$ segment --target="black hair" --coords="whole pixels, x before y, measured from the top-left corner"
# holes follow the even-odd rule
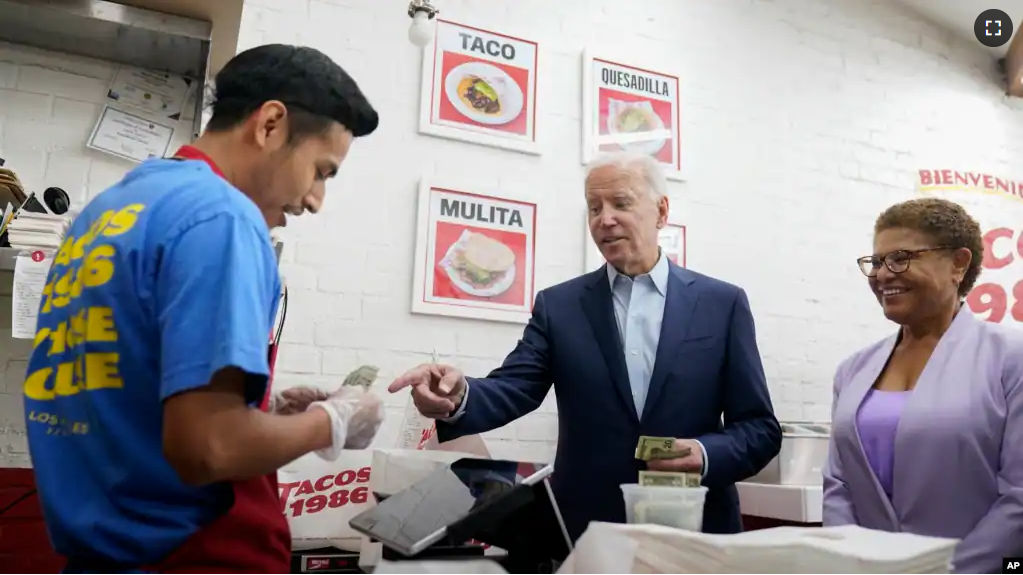
[[[378,126],[378,115],[353,79],[336,63],[323,53],[313,48],[276,44],[268,44],[246,50],[233,57],[216,75],[212,116],[207,125],[208,131],[225,131],[241,124],[267,101],[277,100],[283,103],[289,111],[289,141],[299,140],[307,136],[323,133],[336,121],[359,137],[372,133]]]

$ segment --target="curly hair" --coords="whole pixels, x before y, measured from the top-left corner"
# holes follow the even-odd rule
[[[896,204],[886,209],[876,220],[874,229],[875,234],[888,229],[899,228],[911,229],[927,235],[940,245],[956,249],[968,248],[973,256],[958,288],[960,297],[965,297],[973,287],[980,274],[984,251],[983,237],[978,222],[959,204],[939,198],[919,198]]]

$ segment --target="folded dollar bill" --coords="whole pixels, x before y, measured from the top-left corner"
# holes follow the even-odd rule
[[[701,486],[701,478],[699,474],[686,472],[668,472],[644,470],[639,472],[638,484],[642,486],[695,487]]]
[[[683,447],[676,449],[675,444],[675,439],[668,437],[662,437],[640,436],[635,452],[635,458],[641,460],[647,461],[661,459],[670,459],[687,456],[691,451],[691,448]]]
[[[363,365],[347,375],[342,385],[345,386],[360,386],[368,389],[376,380],[379,372],[379,368],[375,366]]]

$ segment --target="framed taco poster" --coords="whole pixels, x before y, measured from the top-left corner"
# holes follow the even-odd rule
[[[421,94],[420,133],[532,154],[541,154],[536,137],[538,43],[495,32],[438,19],[434,41],[424,49]]]
[[[668,260],[683,268],[687,267],[686,242],[686,225],[668,222],[658,233],[658,244]],[[584,262],[585,268],[584,273],[592,272],[606,262],[592,239],[587,221]]]
[[[417,313],[527,324],[530,317],[534,298],[536,203],[521,195],[424,181],[420,184],[411,311]]]
[[[681,161],[679,75],[651,70],[597,57],[587,50],[583,57],[583,99],[582,106],[583,128],[582,163],[588,163],[599,154],[623,150],[652,156],[662,164],[667,178],[678,181],[683,181]]]

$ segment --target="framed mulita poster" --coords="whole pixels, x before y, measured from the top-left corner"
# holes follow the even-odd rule
[[[434,42],[424,50],[421,88],[420,133],[532,154],[541,154],[537,139],[537,78],[538,46],[536,42],[511,36],[498,32],[438,19]]]
[[[527,324],[531,315],[534,298],[537,204],[527,196],[517,192],[435,181],[422,181],[419,192],[412,299],[412,312],[417,313]]]
[[[623,150],[652,156],[661,163],[668,179],[683,181],[681,157],[679,79],[677,74],[653,70],[641,65],[630,65],[617,60],[597,56],[588,50],[583,56],[583,93],[582,110],[583,124],[582,163],[588,163],[599,154]]]

